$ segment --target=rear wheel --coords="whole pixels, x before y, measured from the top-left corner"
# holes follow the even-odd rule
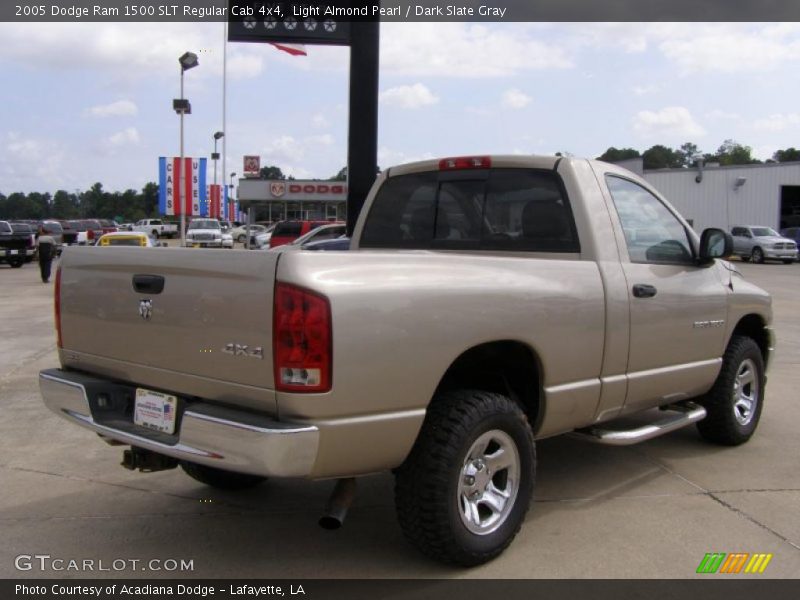
[[[790,259],[782,260],[783,264],[792,264],[794,261]]]
[[[395,501],[400,526],[408,540],[429,557],[448,563],[469,566],[484,563],[498,556],[513,540],[520,528],[531,502],[535,475],[535,450],[532,432],[525,415],[517,404],[501,394],[463,390],[440,395],[431,403],[418,439],[407,460],[396,472]]]
[[[751,256],[753,262],[761,265],[764,261],[764,255],[762,250],[758,247],[753,249]]]
[[[237,237],[237,242],[242,244],[245,242],[246,236],[243,234],[242,234]]]
[[[707,410],[707,417],[696,424],[701,435],[709,441],[724,445],[739,445],[749,440],[757,428],[763,406],[765,379],[763,358],[759,347],[752,338],[741,336],[733,336],[724,355],[721,371],[713,387],[700,402]]]
[[[186,461],[181,461],[181,468],[191,477],[200,482],[215,488],[229,490],[234,490],[245,489],[257,486],[267,479],[260,476],[234,472],[215,468]]]
[[[157,240],[159,239],[159,233],[158,231],[154,229],[151,233],[152,233],[152,237]]]

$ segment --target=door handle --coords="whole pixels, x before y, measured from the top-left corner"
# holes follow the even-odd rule
[[[633,295],[638,298],[649,298],[653,297],[657,294],[657,290],[654,286],[647,284],[635,284],[633,287]]]
[[[164,287],[165,281],[164,277],[156,275],[137,274],[133,276],[132,282],[134,290],[139,293],[150,294],[158,294],[162,292]]]

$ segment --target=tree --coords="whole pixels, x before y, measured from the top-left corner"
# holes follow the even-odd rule
[[[271,165],[260,168],[259,177],[262,179],[276,179],[285,180],[287,176],[285,176],[280,168],[276,166]]]
[[[76,219],[79,215],[78,198],[75,194],[70,194],[64,190],[58,190],[55,194],[53,200],[53,206],[52,210],[53,214],[56,218],[67,219]]]
[[[680,147],[677,151],[681,158],[682,166],[689,167],[694,166],[697,157],[701,156],[701,152],[696,144],[687,142],[680,146]]]
[[[608,162],[617,162],[628,159],[640,157],[639,151],[631,148],[618,149],[614,147],[610,147],[601,155],[596,159]]]
[[[718,161],[721,166],[738,165],[757,164],[762,162],[752,156],[752,148],[741,144],[731,139],[726,139],[718,149],[716,155],[708,158]]]
[[[134,213],[130,215],[130,221],[137,221],[142,218],[155,216],[158,214],[159,194],[159,185],[154,182],[148,182],[142,189],[141,200],[138,204],[136,214],[144,214],[140,217],[136,217]]]
[[[779,163],[790,162],[795,162],[800,161],[800,150],[792,147],[786,149],[782,149],[775,152],[772,157],[772,160]]]
[[[347,181],[347,166],[343,167],[342,167],[338,173],[330,178],[328,179],[331,181],[343,181],[341,182]]]
[[[683,158],[679,151],[674,150],[662,145],[654,145],[642,154],[643,160],[643,165],[644,169],[653,169],[678,168],[683,166]]]

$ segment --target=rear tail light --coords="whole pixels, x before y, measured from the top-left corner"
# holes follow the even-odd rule
[[[469,157],[462,157],[444,158],[439,161],[439,171],[453,170],[476,169],[485,169],[491,167],[491,158],[488,156],[473,156]]]
[[[54,290],[54,312],[57,340],[57,348],[63,348],[62,338],[61,321],[61,266],[59,265],[56,270],[56,274]]]
[[[299,287],[277,282],[275,292],[273,322],[273,355],[276,387],[279,391],[302,392],[325,392],[331,389],[332,354],[332,337],[330,305],[327,298]]]

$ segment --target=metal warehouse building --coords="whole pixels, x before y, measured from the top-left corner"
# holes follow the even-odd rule
[[[800,225],[800,163],[775,163],[739,166],[721,167],[711,164],[698,168],[642,171],[640,158],[637,167],[636,162],[626,161],[622,165],[641,175],[667,198],[692,224],[695,230],[699,232],[708,227],[719,227],[729,231],[733,225],[763,225],[778,229]]]

